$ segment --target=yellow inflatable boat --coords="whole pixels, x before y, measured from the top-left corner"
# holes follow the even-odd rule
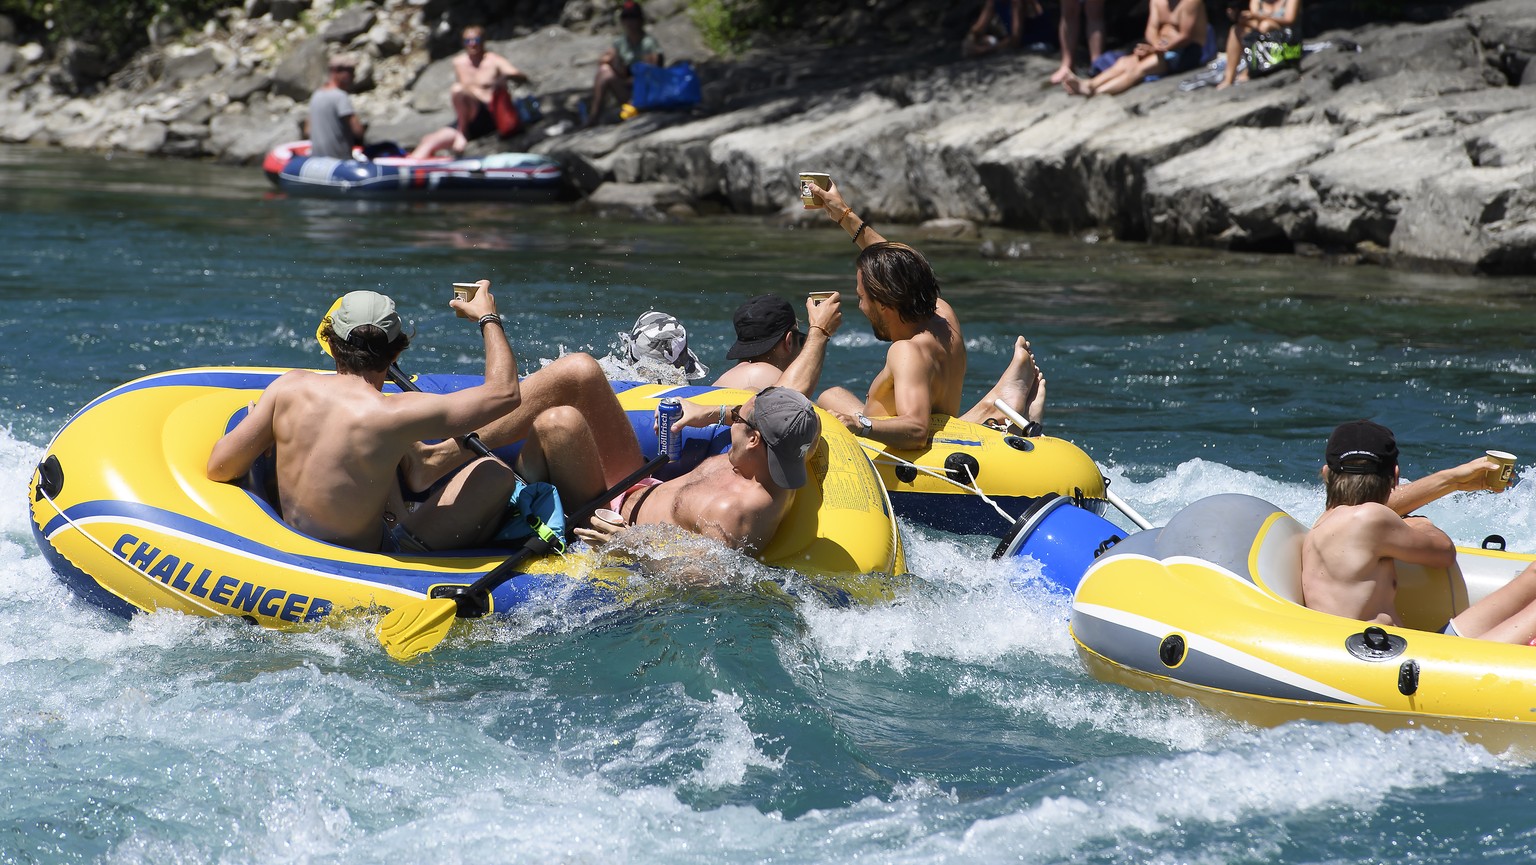
[[[1267,726],[1298,719],[1367,722],[1383,728],[1420,726],[1463,733],[1493,750],[1536,751],[1536,648],[1438,634],[1447,620],[1517,575],[1536,557],[1487,548],[1458,547],[1458,564],[1448,571],[1398,563],[1398,606],[1406,627],[1376,626],[1307,609],[1301,604],[1300,547],[1307,529],[1279,508],[1252,496],[1228,494],[1204,498],[1181,511],[1163,528],[1139,532],[1113,546],[1088,568],[1074,594],[1070,627],[1080,655],[1093,675],[1101,680],[1188,697],[1249,722]],[[1503,546],[1492,537],[1484,545]]]
[[[201,615],[237,615],[264,626],[282,628],[356,608],[392,607],[473,582],[508,557],[508,550],[471,550],[424,554],[363,553],[309,538],[284,524],[264,495],[265,479],[252,477],[245,486],[210,482],[204,472],[212,445],[270,382],[287,370],[260,368],[202,368],[159,373],[125,384],[96,399],[71,418],[51,442],[30,484],[29,501],[38,544],[65,582],[82,597],[120,616],[166,608]],[[824,416],[822,440],[811,460],[810,482],[800,492],[761,561],[805,573],[816,590],[841,603],[887,598],[887,575],[905,571],[902,546],[883,487],[854,436]],[[585,555],[533,559],[491,596],[491,610],[504,612],[543,592],[585,597],[621,591],[612,569],[593,568]],[[738,404],[751,395],[739,390],[614,383],[646,450],[655,453],[652,419],[658,399],[681,394],[708,404]],[[729,447],[728,429],[688,430],[682,459],[657,473],[663,478],[680,473],[704,457]],[[422,376],[415,382],[429,393],[460,389],[480,381],[470,376]]]
[[[1072,442],[1048,436],[1028,437],[1013,435],[946,415],[931,416],[929,446],[920,450],[890,449],[877,442],[861,439],[876,467],[899,517],[954,533],[1006,536],[1026,510],[1044,495],[1055,494],[1102,516],[1108,503],[1105,480],[1093,459]]]

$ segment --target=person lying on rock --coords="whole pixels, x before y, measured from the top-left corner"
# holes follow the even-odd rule
[[[353,159],[353,147],[361,147],[365,140],[367,125],[357,116],[349,95],[354,83],[358,58],[352,53],[342,53],[331,58],[328,65],[328,77],[324,85],[312,94],[303,133],[311,142],[310,156]]]
[[[833,182],[827,190],[811,182],[810,189],[824,201],[820,207],[862,247],[855,266],[855,288],[859,309],[869,320],[876,338],[890,343],[884,368],[876,375],[863,400],[842,387],[826,389],[816,402],[846,425],[850,431],[900,449],[921,449],[928,445],[930,414],[943,414],[1006,429],[1007,419],[993,402],[999,398],[1030,422],[1026,435],[1039,435],[1045,403],[1045,382],[1026,339],[1017,337],[1012,359],[995,386],[964,415],[959,415],[968,357],[956,313],[940,296],[939,282],[927,260],[909,245],[889,242],[852,211]]]
[[[1069,71],[1059,82],[1069,94],[1088,97],[1100,94],[1117,94],[1126,91],[1150,75],[1165,76],[1195,69],[1201,65],[1209,21],[1202,0],[1150,0],[1148,21],[1145,32],[1145,40],[1135,46],[1131,54],[1120,57],[1106,70],[1085,82]]]
[[[483,27],[471,25],[462,32],[463,50],[451,60],[456,79],[450,88],[449,97],[456,119],[451,125],[427,134],[411,154],[411,158],[428,158],[446,149],[455,157],[462,155],[469,141],[494,133],[507,135],[516,130],[518,119],[507,88],[509,82],[529,82],[528,76],[499,54],[486,50]]]
[[[1396,562],[1401,561],[1434,568],[1449,568],[1457,562],[1453,541],[1427,518],[1410,514],[1412,510],[1456,491],[1497,490],[1491,483],[1499,464],[1485,456],[1401,486],[1397,446],[1390,428],[1361,419],[1338,426],[1329,437],[1325,454],[1326,508],[1302,542],[1302,598],[1309,609],[1382,625],[1403,626],[1396,605],[1397,579]],[[1530,643],[1536,639],[1536,565],[1530,566],[1506,585],[1451,618],[1441,633],[1509,643]]]
[[[618,16],[623,32],[601,56],[594,79],[593,90],[584,125],[591,126],[599,122],[606,99],[611,96],[620,105],[629,102],[633,82],[632,65],[638,61],[660,66],[662,57],[661,49],[656,39],[645,31],[644,11],[635,0],[624,0]]]

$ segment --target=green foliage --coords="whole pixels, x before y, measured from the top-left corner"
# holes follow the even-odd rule
[[[846,7],[844,0],[689,0],[688,14],[710,48],[721,54],[734,54],[746,48],[755,35],[780,35],[804,28],[821,17],[838,13]]]
[[[122,60],[149,43],[148,25],[159,14],[177,30],[199,26],[218,10],[231,5],[230,0],[0,0],[0,13],[12,16],[25,31],[39,31],[49,43],[56,44],[67,37],[91,44],[102,50],[109,61]]]

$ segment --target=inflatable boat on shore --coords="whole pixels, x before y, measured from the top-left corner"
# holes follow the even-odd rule
[[[929,446],[920,450],[895,450],[876,442],[860,439],[877,469],[898,516],[944,531],[1002,537],[1008,534],[1023,513],[1046,496],[1061,496],[1096,514],[1102,514],[1108,504],[1106,484],[1097,464],[1081,448],[1066,440],[1048,436],[1022,437],[945,415],[931,417]]]
[[[74,415],[50,443],[28,488],[34,535],[54,569],[78,596],[121,616],[165,608],[198,615],[235,615],[266,627],[289,628],[351,609],[390,608],[472,583],[509,557],[506,549],[394,554],[360,552],[304,536],[279,519],[259,463],[243,486],[208,481],[205,465],[213,445],[284,368],[197,368],[154,374],[123,385],[97,398]],[[905,571],[902,546],[885,492],[855,437],[823,416],[823,437],[810,461],[810,477],[760,559],[766,564],[798,570],[812,589],[840,604],[889,598],[888,575]],[[627,600],[628,570],[595,566],[591,554],[533,558],[490,597],[493,612],[507,612],[536,597],[578,595]],[[658,399],[681,394],[708,404],[739,404],[752,394],[728,389],[613,383],[649,457],[657,450],[651,422]],[[664,480],[729,447],[729,429],[688,430],[681,459],[656,473]],[[423,391],[447,392],[477,384],[479,376],[428,376],[415,380]]]
[[[1131,534],[1091,562],[1077,587],[1072,606],[1071,631],[1085,665],[1100,680],[1186,697],[1254,724],[1271,725],[1301,719],[1370,723],[1382,728],[1423,727],[1461,733],[1495,751],[1510,749],[1536,753],[1536,648],[1438,634],[1446,621],[1518,575],[1536,556],[1506,552],[1495,535],[1480,548],[1458,547],[1456,566],[1446,571],[1398,563],[1398,605],[1405,627],[1378,626],[1310,610],[1301,604],[1301,544],[1307,529],[1276,506],[1250,495],[1228,494],[1201,499],[1178,513],[1165,527]]]
[[[299,141],[277,146],[264,157],[263,170],[274,185],[292,195],[350,198],[415,200],[500,200],[522,202],[552,201],[563,192],[563,171],[558,161],[537,153],[501,153],[482,157],[414,159],[407,156],[381,156],[365,159],[359,151],[355,159],[310,156],[308,141]]]

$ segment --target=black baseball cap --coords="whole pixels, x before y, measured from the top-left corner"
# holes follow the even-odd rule
[[[1347,474],[1373,474],[1390,476],[1398,465],[1399,452],[1392,431],[1384,426],[1368,420],[1358,420],[1339,425],[1329,437],[1326,452],[1326,462],[1330,471]]]
[[[728,359],[739,359],[755,357],[766,352],[789,331],[797,328],[797,320],[794,311],[789,302],[775,295],[767,294],[754,297],[742,304],[735,312],[733,319],[737,340],[727,353]]]

